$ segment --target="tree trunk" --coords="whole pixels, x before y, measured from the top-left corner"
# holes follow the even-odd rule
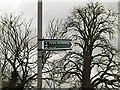
[[[15,88],[16,86],[17,81],[18,79],[17,80],[18,75],[17,71],[13,71],[11,76],[11,80],[10,78],[8,86],[10,88]]]
[[[92,89],[92,87],[90,79],[91,70],[90,65],[91,67],[91,60],[92,62],[91,57],[89,54],[88,52],[88,54],[84,54],[84,64],[83,68],[82,81],[82,89]]]

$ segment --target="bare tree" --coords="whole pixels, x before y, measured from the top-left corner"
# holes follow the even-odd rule
[[[104,6],[101,4],[97,2],[98,3],[93,3],[92,2],[83,7],[75,7],[71,13],[66,21],[62,30],[56,29],[59,32],[61,30],[61,33],[57,35],[62,35],[73,40],[74,44],[73,51],[68,52],[67,51],[65,55],[62,59],[58,59],[55,63],[56,63],[56,73],[53,73],[57,75],[56,80],[57,84],[61,85],[62,84],[69,83],[73,87],[82,87],[82,89],[87,89],[102,88],[100,89],[107,88],[119,88],[120,86],[120,79],[118,74],[118,60],[117,53],[118,53],[115,47],[112,42],[115,38],[114,35],[117,29],[117,18],[115,13],[111,10],[105,10]],[[53,22],[51,26],[55,26]],[[53,33],[54,30],[50,29]],[[58,32],[54,32],[54,34],[56,33]]]
[[[30,81],[35,79],[37,75],[34,69],[36,67],[36,63],[37,57],[36,59],[37,48],[36,33],[33,34],[31,28],[31,26],[32,20],[28,22],[27,23],[25,19],[23,20],[21,16],[22,15],[16,16],[11,14],[9,15],[6,14],[6,15],[2,17],[1,15],[0,20],[0,38],[1,36],[0,41],[0,50],[2,57],[2,72],[3,88],[9,88],[7,89],[16,88],[21,88],[21,90],[24,88],[32,86],[31,83],[33,81]]]
[[[42,62],[43,66],[43,73],[42,71],[43,75],[43,84],[44,82],[43,87],[47,88],[45,87],[49,88],[53,88],[56,81],[58,82],[59,80],[56,79],[54,73],[56,68],[55,61],[57,60],[52,59],[54,60],[49,59],[51,58],[55,57],[53,56],[59,53],[59,51],[43,51],[43,64]],[[62,30],[62,26],[63,20],[59,20],[55,19],[53,20],[51,20],[48,25],[48,29],[45,34],[45,37],[43,38],[52,39],[60,39],[64,38],[64,35],[60,35],[63,33],[60,33],[64,30]]]
[[[108,88],[112,87],[113,88],[120,87],[119,82],[119,80],[117,74],[118,66],[117,57],[117,51],[110,41],[114,39],[114,35],[116,28],[117,24],[115,13],[111,10],[105,10],[103,6],[99,3],[98,2],[96,3],[89,3],[84,7],[80,7],[74,8],[74,9],[70,16],[69,15],[68,20],[66,23],[66,27],[67,33],[70,31],[74,32],[74,34],[72,34],[72,38],[74,42],[75,45],[81,49],[78,50],[77,48],[76,52],[71,52],[72,57],[75,57],[74,60],[69,60],[66,62],[64,67],[67,72],[68,71],[72,71],[73,70],[77,72],[72,73],[70,74],[75,74],[79,79],[81,82],[81,87],[84,88]],[[95,69],[96,67],[98,72],[95,75],[91,76],[92,70]],[[69,63],[73,63],[73,67],[68,69],[65,68],[66,67]],[[79,70],[79,74],[78,72]]]

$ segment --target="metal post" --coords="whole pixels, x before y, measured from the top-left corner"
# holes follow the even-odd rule
[[[1,61],[2,59],[0,57],[0,90],[2,87],[2,76],[1,65]]]
[[[120,33],[120,0],[118,3],[118,52],[119,56],[118,54],[119,57],[118,62],[119,64],[120,65],[120,35],[119,37]],[[118,73],[120,76],[120,69],[119,70],[118,69]],[[119,65],[119,68],[120,67],[120,66]]]
[[[53,79],[54,81],[53,82],[54,86],[54,90],[55,90],[55,62],[53,65]]]
[[[42,40],[41,42],[42,36],[42,0],[38,0],[38,22],[37,23],[38,27],[37,25],[38,33],[38,75],[37,77],[38,79],[37,83],[38,87],[37,85],[38,89],[39,90],[43,89],[42,88]],[[40,40],[40,41],[39,42],[39,40]]]

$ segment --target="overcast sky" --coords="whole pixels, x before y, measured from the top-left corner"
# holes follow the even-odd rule
[[[83,3],[85,3],[90,1],[97,2],[95,1],[103,2],[107,2],[108,6],[110,7],[117,8],[117,3],[120,0],[41,0],[44,2],[43,5],[43,30],[44,32],[47,28],[48,23],[49,21],[54,19],[54,18],[58,19],[62,19],[67,18],[68,15],[74,6],[83,5]],[[33,18],[33,27],[37,28],[36,27],[37,19],[37,1],[39,0],[0,0],[0,15],[4,15],[4,13],[14,13],[19,15],[21,12],[25,14],[23,16],[28,19]],[[116,4],[114,4],[115,2]]]

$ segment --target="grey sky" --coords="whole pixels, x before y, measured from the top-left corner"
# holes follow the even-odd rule
[[[88,2],[92,1],[97,2],[95,1],[105,2],[102,4],[104,4],[106,8],[111,8],[117,11],[118,8],[117,7],[118,5],[117,4],[119,0],[44,0],[44,2],[43,6],[44,4],[43,9],[43,19],[44,17],[43,22],[44,26],[43,24],[44,28],[42,29],[45,30],[47,29],[48,22],[51,20],[56,19],[63,19],[67,18],[67,17],[70,13],[73,8],[74,7],[78,6],[82,6]]]
[[[85,3],[91,1],[97,2],[95,1],[105,2],[109,3],[108,6],[110,7],[117,8],[116,5],[119,0],[41,0],[44,2],[43,5],[43,31],[47,30],[47,26],[49,21],[54,19],[54,18],[58,19],[62,19],[67,18],[68,15],[74,6],[83,5],[83,1]],[[0,15],[4,15],[4,13],[14,13],[19,15],[22,11],[24,14],[23,16],[29,20],[31,18],[33,18],[33,27],[36,28],[37,20],[37,1],[39,0],[0,0]],[[113,3],[114,2],[116,3]]]
[[[32,1],[34,0],[23,0],[25,1],[21,0],[0,0],[0,16],[5,14],[5,13],[9,14],[12,13],[17,15],[21,15],[19,14],[24,13],[23,17],[27,19],[28,20],[32,18],[33,18],[33,24],[32,22],[33,27],[37,28],[36,27],[36,23],[37,11],[37,6],[35,1],[38,1],[36,0]]]

